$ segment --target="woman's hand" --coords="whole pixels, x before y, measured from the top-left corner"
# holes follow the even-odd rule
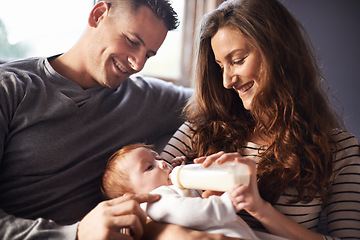
[[[222,151],[208,156],[205,156],[194,159],[194,163],[201,164],[205,167],[209,167],[211,165],[215,162],[217,162],[220,157],[224,154],[226,154]],[[215,195],[219,196],[223,194],[223,192],[213,191],[209,190],[205,190],[202,194],[202,198],[207,198],[213,195]],[[220,160],[220,164],[222,163]]]
[[[240,184],[234,187],[228,191],[229,195],[234,207],[237,212],[243,209],[256,218],[259,214],[259,211],[261,211],[266,203],[260,196],[257,184],[256,163],[257,159],[253,157],[245,157],[239,156],[241,157],[236,157],[236,161],[240,163],[245,164],[249,167],[250,173],[250,181],[248,186]]]
[[[208,167],[212,164],[221,164],[230,161],[234,161],[245,164],[249,167],[250,175],[250,181],[248,186],[240,184],[228,191],[229,196],[236,211],[245,210],[260,222],[270,233],[290,239],[322,239],[321,235],[303,227],[277,210],[269,203],[263,200],[260,195],[257,184],[256,168],[256,164],[258,160],[256,157],[244,157],[237,153],[228,153],[221,152],[205,157],[201,157],[194,160],[197,163],[203,163],[204,167]],[[206,191],[202,195],[209,195],[214,192]]]
[[[143,234],[147,216],[145,212],[141,209],[139,204],[143,202],[153,202],[159,199],[160,195],[142,194],[125,194],[124,196],[110,200],[102,202],[99,204],[80,221],[78,226],[77,239],[82,240],[88,240],[95,239],[99,240],[104,239],[140,239]],[[120,231],[125,228],[129,229],[131,234],[128,235]]]
[[[219,152],[208,156],[205,156],[194,159],[194,163],[201,164],[199,163],[203,164],[204,167],[208,167],[214,163],[220,164],[224,163],[224,159],[221,157],[226,153],[222,151]],[[234,161],[234,159],[227,159],[227,161]]]
[[[266,202],[261,198],[258,190],[256,172],[256,167],[257,157],[244,157],[240,154],[236,152],[230,153],[226,153],[222,151],[205,157],[200,157],[194,160],[195,163],[202,163],[205,168],[213,164],[222,164],[230,161],[234,161],[245,164],[249,167],[250,173],[250,181],[248,186],[240,184],[228,191],[230,198],[236,211],[244,209],[252,215],[254,216],[258,215],[258,210],[261,210],[263,206]],[[202,197],[208,197],[212,195],[222,195],[218,192],[208,191],[204,191]]]

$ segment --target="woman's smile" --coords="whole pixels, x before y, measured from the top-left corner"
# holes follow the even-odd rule
[[[232,88],[237,92],[243,103],[245,109],[250,110],[252,101],[258,90],[259,84],[259,79],[258,79],[261,62],[261,55],[249,42],[247,38],[237,29],[229,27],[223,27],[218,30],[211,40],[211,44],[215,57],[215,59],[223,71],[223,86],[228,89]]]
[[[235,91],[237,91],[240,97],[243,95],[244,95],[253,87],[255,82],[253,81],[251,81],[243,85],[238,88],[234,86],[235,87],[233,87]]]

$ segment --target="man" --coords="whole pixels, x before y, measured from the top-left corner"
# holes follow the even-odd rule
[[[155,145],[159,151],[165,139],[175,131],[181,123],[181,110],[192,93],[191,89],[186,89],[159,80],[128,77],[142,69],[147,59],[155,55],[165,38],[168,31],[177,28],[177,17],[167,0],[114,0],[97,2],[89,15],[88,26],[79,41],[66,53],[48,58],[32,58],[4,64],[0,66],[0,234],[2,239],[92,239],[129,238],[121,233],[120,229],[129,228],[134,238],[139,239],[143,233],[146,216],[139,207],[139,203],[155,201],[159,196],[145,195],[129,195],[109,201],[102,202],[99,186],[99,182],[108,157],[117,149],[125,145],[136,142],[144,142]]]

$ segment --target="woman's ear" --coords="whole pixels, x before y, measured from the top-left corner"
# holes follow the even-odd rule
[[[99,23],[104,17],[108,15],[109,11],[109,5],[107,2],[101,1],[95,5],[90,13],[88,20],[88,23],[90,27],[97,27]]]

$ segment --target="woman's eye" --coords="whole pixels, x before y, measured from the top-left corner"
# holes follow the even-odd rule
[[[221,72],[223,72],[224,67],[222,65],[218,64],[217,64],[220,69]]]
[[[242,59],[234,61],[234,64],[242,64],[244,62],[245,58],[242,58]]]

